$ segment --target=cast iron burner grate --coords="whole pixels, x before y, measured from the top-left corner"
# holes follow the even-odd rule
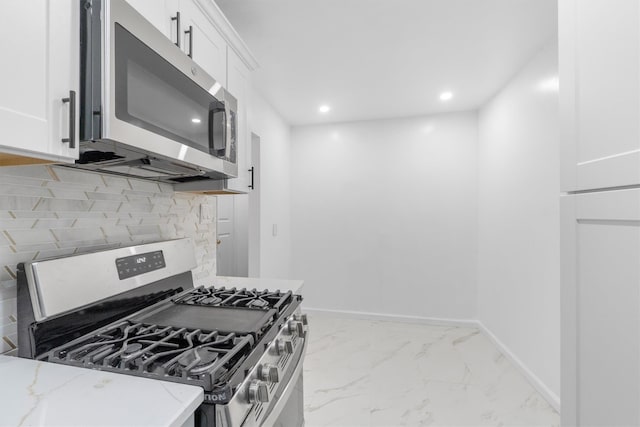
[[[255,289],[252,290],[231,288],[209,288],[199,287],[173,300],[176,304],[225,307],[235,307],[266,310],[275,309],[279,312],[283,311],[292,301],[292,292],[269,291],[265,290],[260,291]]]
[[[47,353],[46,357],[48,361],[78,366],[89,367],[116,372],[124,371],[143,376],[156,376],[160,378],[182,382],[194,382],[208,389],[227,382],[250,353],[254,343],[252,335],[225,334],[197,329],[179,328],[124,321],[104,328],[93,334],[82,337]]]

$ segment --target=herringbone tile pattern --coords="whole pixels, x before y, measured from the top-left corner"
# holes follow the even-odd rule
[[[173,192],[170,185],[115,176],[98,174],[57,166],[0,167],[0,353],[12,351],[17,346],[16,281],[16,265],[21,262],[182,237],[191,237],[195,245],[198,267],[193,273],[196,284],[206,284],[210,275],[215,275],[216,243],[215,219],[211,224],[199,224],[200,204],[210,204],[215,212],[215,197]]]

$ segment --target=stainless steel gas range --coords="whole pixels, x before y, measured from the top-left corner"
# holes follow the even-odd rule
[[[302,366],[307,344],[307,319],[300,309],[301,297],[290,292],[258,290],[194,287],[191,271],[196,265],[193,245],[189,239],[173,240],[22,264],[18,267],[18,340],[20,356],[49,362],[195,385],[204,388],[205,401],[195,413],[195,426],[303,426]]]

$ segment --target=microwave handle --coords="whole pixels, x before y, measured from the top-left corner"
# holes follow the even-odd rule
[[[218,106],[220,103],[214,107],[212,106],[209,111],[209,127],[208,125],[210,148],[211,153],[217,156],[225,155],[228,148],[227,139],[228,141],[228,134],[226,126],[228,117],[226,104],[223,109]],[[223,114],[222,127],[222,137],[219,141],[216,137],[216,116],[219,114]]]
[[[230,159],[231,157],[231,151],[232,147],[231,140],[232,136],[231,125],[231,114],[229,105],[226,101],[224,104],[225,115],[224,126],[225,150],[225,158]]]

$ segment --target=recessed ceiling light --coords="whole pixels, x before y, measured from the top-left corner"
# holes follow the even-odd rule
[[[192,118],[191,120],[192,122],[197,124],[201,123],[201,119],[197,118]]]
[[[443,101],[447,101],[451,99],[452,99],[453,95],[452,92],[444,92],[440,94],[439,98]]]
[[[329,112],[331,108],[327,105],[321,105],[319,108],[319,112],[322,113],[327,113]]]

